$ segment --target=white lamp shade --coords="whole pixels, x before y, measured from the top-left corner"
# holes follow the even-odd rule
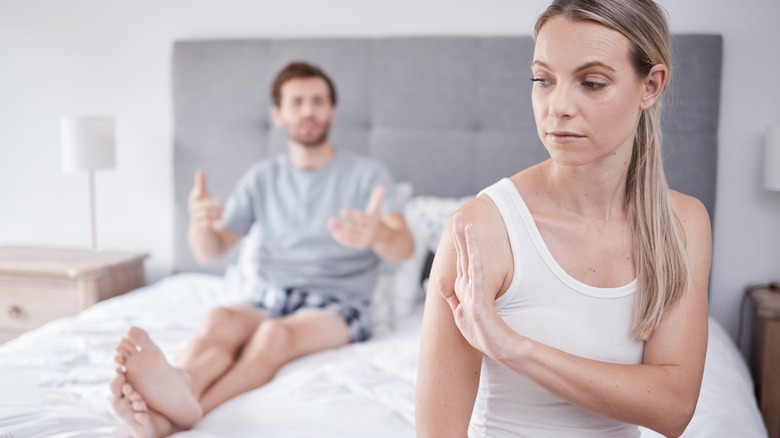
[[[765,149],[764,172],[764,185],[767,190],[775,190],[780,191],[780,125],[769,129],[766,136]]]
[[[70,117],[61,119],[61,138],[63,165],[63,172],[74,172],[115,167],[114,119],[107,117]]]

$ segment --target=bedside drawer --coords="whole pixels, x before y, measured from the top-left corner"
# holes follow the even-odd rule
[[[61,317],[74,315],[80,310],[79,299],[75,282],[70,280],[57,278],[19,277],[4,276],[0,275],[0,332],[22,332],[39,326],[47,322]]]
[[[22,334],[22,332],[16,331],[6,331],[0,330],[0,344],[2,344],[8,341],[17,337]]]
[[[78,249],[0,246],[0,344],[52,320],[73,315],[95,303],[145,285],[144,266],[146,254],[108,251],[94,251]]]

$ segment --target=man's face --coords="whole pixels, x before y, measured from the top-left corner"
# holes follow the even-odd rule
[[[316,147],[324,143],[328,138],[329,127],[335,116],[335,109],[331,102],[329,87],[324,79],[316,77],[312,78],[297,78],[287,81],[282,85],[280,107],[272,107],[272,115],[275,124],[283,129],[289,139],[306,147]]]

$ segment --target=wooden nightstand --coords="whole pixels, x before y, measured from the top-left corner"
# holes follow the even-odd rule
[[[73,315],[95,303],[145,285],[144,262],[147,254],[64,249],[23,247],[0,247],[0,343],[6,342],[22,333],[57,318]]]
[[[776,287],[755,289],[749,292],[754,305],[752,344],[751,351],[751,369],[755,382],[759,406],[770,438],[780,438],[780,288]]]

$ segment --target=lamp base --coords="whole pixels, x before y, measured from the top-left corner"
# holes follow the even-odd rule
[[[97,251],[96,226],[96,219],[95,196],[95,186],[94,179],[95,177],[93,168],[88,171],[89,179],[90,207],[90,223],[91,247],[92,251]]]

